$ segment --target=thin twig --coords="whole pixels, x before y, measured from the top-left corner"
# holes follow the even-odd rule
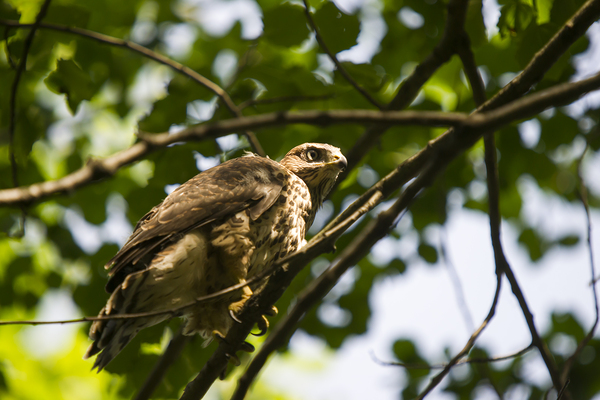
[[[445,229],[441,228],[440,231],[440,253],[454,289],[455,295],[459,310],[461,311],[464,321],[469,332],[475,331],[475,326],[466,299],[463,286],[457,271],[448,253],[447,246]]]
[[[338,60],[335,54],[332,53],[326,44],[321,34],[319,29],[311,15],[310,8],[307,0],[303,0],[305,8],[305,14],[308,22],[315,34],[315,37],[320,46],[325,52],[336,66],[337,70],[363,97],[377,108],[381,110],[385,107],[380,103],[363,88],[355,81]]]
[[[215,94],[222,102],[233,116],[238,117],[242,116],[240,109],[238,108],[225,90],[215,83],[188,67],[180,63],[161,54],[155,52],[134,42],[113,37],[96,32],[76,27],[72,27],[49,23],[40,23],[38,27],[55,31],[72,34],[91,39],[104,44],[128,49],[154,61],[166,66],[191,79],[203,86]],[[255,135],[250,131],[243,132],[247,137],[255,152],[262,156],[266,155]],[[34,24],[22,24],[17,21],[9,20],[0,20],[0,25],[17,28],[34,28]]]
[[[566,392],[566,390],[570,382],[570,380],[566,380],[565,383],[558,393],[557,398],[557,400],[560,400]]]
[[[568,381],[570,371],[575,361],[581,352],[593,337],[597,328],[600,319],[599,304],[597,292],[596,281],[594,278],[596,274],[595,267],[594,255],[591,236],[592,232],[591,218],[588,200],[588,195],[586,186],[582,176],[581,166],[585,155],[589,146],[587,146],[579,159],[577,164],[578,194],[585,211],[587,224],[587,244],[590,263],[590,271],[593,282],[591,286],[594,300],[595,318],[594,322],[587,334],[579,344],[571,356],[565,362],[562,370],[561,377],[562,381],[565,382],[565,388]]]
[[[24,41],[23,49],[20,61],[16,69],[14,78],[12,83],[10,95],[9,110],[9,126],[8,130],[9,144],[9,155],[11,170],[12,183],[15,188],[19,188],[18,169],[15,151],[14,137],[16,128],[17,108],[17,103],[16,105],[19,84],[23,73],[26,69],[29,52],[36,32],[46,14],[50,4],[51,0],[45,0],[41,6],[34,23],[31,25],[31,29]],[[20,227],[14,236],[23,236],[25,231],[26,207],[21,205],[21,210]],[[10,54],[7,56],[10,58]]]
[[[18,320],[6,321],[0,321],[0,326],[7,325],[35,325],[65,324],[109,320],[134,319],[151,317],[160,315],[169,314],[173,316],[179,316],[186,309],[201,303],[213,302],[224,297],[228,294],[244,287],[260,281],[264,279],[274,272],[275,266],[272,267],[248,279],[244,282],[233,285],[226,288],[210,294],[196,298],[194,301],[172,308],[146,312],[135,313],[117,314],[98,316],[91,316],[75,319],[51,321]]]
[[[530,344],[530,345],[514,353],[508,355],[489,358],[467,358],[459,360],[454,366],[469,364],[479,364],[503,361],[513,359],[527,354],[534,346]],[[449,364],[414,364],[399,362],[389,362],[378,359],[372,351],[371,356],[374,361],[380,365],[385,366],[399,366],[407,369],[426,370],[445,369]]]

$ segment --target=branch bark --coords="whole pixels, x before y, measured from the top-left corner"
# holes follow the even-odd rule
[[[428,111],[385,111],[363,110],[340,110],[267,113],[249,117],[243,117],[190,127],[175,134],[140,134],[141,141],[127,149],[108,158],[91,160],[85,166],[62,178],[54,181],[48,181],[24,187],[0,190],[0,206],[18,205],[30,203],[55,194],[70,192],[95,180],[111,176],[120,168],[141,159],[147,154],[177,142],[202,140],[216,137],[246,129],[260,128],[300,123],[324,126],[335,124],[351,123],[391,125],[462,126],[469,128],[470,136],[457,136],[452,129],[430,143],[444,143],[460,139],[467,148],[478,139],[478,131],[494,130],[515,120],[531,117],[549,107],[562,105],[573,101],[582,95],[600,87],[600,74],[593,77],[577,82],[563,84],[522,98],[490,112],[473,114],[469,116],[459,113],[448,113]],[[421,166],[432,156],[431,147],[427,146],[411,160]]]

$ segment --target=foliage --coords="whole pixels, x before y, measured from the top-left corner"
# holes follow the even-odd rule
[[[105,158],[131,147],[139,130],[151,135],[236,117],[213,92],[167,65],[162,65],[125,46],[117,46],[69,32],[41,27],[35,34],[18,87],[14,111],[10,94],[31,28],[5,28],[0,65],[0,189],[13,188],[15,167],[19,186],[60,179],[85,166],[92,159]],[[224,88],[244,116],[292,110],[372,109],[373,105],[344,78],[318,46],[300,2],[248,1],[265,26],[252,29],[250,14],[229,26],[205,20],[210,11],[205,3],[190,0],[88,1],[53,0],[42,22],[78,28],[139,44],[186,66]],[[106,301],[104,264],[117,250],[136,221],[165,197],[168,186],[182,183],[211,164],[252,149],[241,131],[235,138],[185,142],[158,149],[104,179],[95,179],[84,186],[19,207],[0,207],[0,261],[0,317],[4,320],[33,318],[53,290],[70,294],[81,315],[95,315]],[[343,59],[342,66],[381,105],[391,102],[403,80],[432,52],[445,33],[448,1],[380,0],[350,10],[330,1],[310,0],[312,18],[329,49]],[[501,214],[519,230],[519,240],[535,263],[559,247],[574,246],[587,239],[568,232],[554,237],[524,217],[519,183],[527,176],[540,188],[565,201],[579,204],[578,167],[587,144],[586,160],[598,155],[600,113],[592,108],[577,116],[567,108],[554,108],[532,118],[542,133],[538,141],[526,141],[518,120],[496,132]],[[85,326],[80,326],[65,351],[42,357],[20,338],[29,327],[0,326],[0,397],[8,399],[51,398],[131,398],[143,384],[180,322],[174,321],[145,330],[98,376],[86,372],[92,364],[80,360],[87,343]],[[448,197],[460,192],[466,209],[488,211],[488,197],[473,189],[486,183],[482,144],[477,144],[455,159],[434,183],[411,206],[409,216],[418,242],[411,258],[397,255],[381,266],[369,255],[354,267],[358,278],[345,293],[332,292],[321,302],[352,316],[339,324],[324,321],[315,308],[308,311],[299,328],[322,339],[335,350],[349,338],[366,332],[371,311],[366,301],[376,281],[403,273],[421,259],[439,270],[440,250],[426,235],[427,229],[448,222]],[[484,26],[481,1],[469,1],[465,25],[476,62],[486,78],[486,94],[489,99],[516,75],[582,5],[581,0],[501,0],[497,32]],[[415,126],[390,127],[329,199],[335,214],[382,177],[444,133],[444,129]],[[467,372],[459,376],[451,374],[443,389],[461,399],[471,398],[483,386],[505,395],[519,385],[533,398],[542,398],[548,389],[522,379],[520,373],[523,357],[498,366],[482,364],[462,366]],[[292,124],[255,131],[266,154],[278,160],[293,146],[308,141],[328,142],[349,152],[364,132],[362,125],[317,126]],[[437,68],[409,109],[472,112],[476,105],[460,59],[456,57]],[[160,398],[176,398],[205,363],[215,346],[204,349],[196,338],[170,369],[155,394]],[[280,314],[270,321],[276,325],[320,268],[346,248],[376,214],[370,213],[337,242],[338,253],[323,255],[300,273],[277,304]],[[599,392],[598,375],[600,342],[594,338],[575,361],[570,387],[574,398],[590,398]],[[577,79],[574,58],[587,50],[588,38],[582,35],[537,83],[536,91]],[[0,4],[0,19],[34,23],[43,0],[8,0]],[[556,315],[544,339],[564,334],[580,342],[587,332],[571,315]],[[346,51],[362,44],[375,14],[383,31],[372,57],[352,58]],[[397,358],[407,363],[427,362],[411,340],[399,337],[392,348]],[[414,398],[431,375],[411,369],[401,398]],[[421,24],[408,24],[402,12],[421,16]],[[599,207],[598,192],[590,191],[588,200],[591,207]],[[470,356],[489,357],[483,348],[475,348]],[[21,230],[22,217],[26,223],[23,238],[12,237]],[[255,394],[272,392],[261,383]],[[392,230],[389,237],[395,243],[400,231]],[[230,6],[232,2],[216,1],[211,5]],[[555,355],[561,367],[567,358]],[[14,117],[14,134],[9,128]]]

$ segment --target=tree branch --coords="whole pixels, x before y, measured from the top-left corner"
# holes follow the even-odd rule
[[[50,23],[40,23],[36,27],[72,34],[94,40],[101,43],[117,47],[125,48],[135,52],[145,57],[168,67],[200,84],[215,94],[222,102],[234,117],[241,117],[242,113],[225,90],[215,83],[188,67],[136,43],[80,28],[64,26]],[[265,156],[264,151],[253,132],[247,131],[244,133],[247,137],[255,152],[261,156]],[[35,24],[22,24],[17,21],[9,20],[0,20],[0,25],[16,28],[31,28],[33,33]]]
[[[68,192],[90,183],[91,181],[113,175],[120,168],[136,161],[156,150],[180,141],[195,141],[216,137],[246,129],[260,128],[300,123],[324,126],[335,124],[350,123],[391,125],[464,126],[468,134],[459,136],[451,130],[431,141],[438,148],[457,140],[461,140],[463,149],[471,146],[480,136],[480,131],[496,129],[515,120],[531,117],[547,108],[565,104],[592,90],[600,88],[600,74],[578,82],[565,83],[522,98],[490,112],[473,114],[469,116],[459,113],[448,113],[429,111],[396,111],[346,110],[279,112],[237,118],[194,126],[173,134],[139,134],[142,141],[121,152],[101,160],[90,160],[85,166],[62,178],[54,181],[48,181],[24,187],[0,190],[0,206],[15,205],[33,202],[54,194]],[[422,166],[432,155],[432,146],[428,146],[411,159],[418,166]]]
[[[489,358],[470,358],[462,359],[453,366],[456,366],[466,364],[480,364],[494,362],[504,361],[516,358],[527,354],[534,346],[530,344],[530,345],[514,353],[508,355]],[[427,364],[409,364],[401,362],[388,362],[380,360],[372,352],[371,356],[375,362],[383,366],[399,366],[408,369],[425,370],[442,369],[446,368],[449,364],[435,364],[431,365]]]
[[[315,34],[315,37],[320,46],[325,52],[336,66],[338,72],[369,102],[379,109],[383,109],[384,107],[352,78],[352,77],[341,64],[335,55],[330,50],[322,38],[320,31],[312,17],[310,10],[310,7],[307,0],[303,0],[305,8],[305,14],[308,22]]]

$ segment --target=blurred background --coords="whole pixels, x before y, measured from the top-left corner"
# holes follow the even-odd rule
[[[320,399],[413,398],[436,372],[382,364],[389,362],[440,364],[456,354],[489,312],[496,284],[488,218],[483,147],[481,142],[451,164],[446,172],[417,200],[390,235],[375,245],[367,258],[348,271],[317,308],[306,315],[285,350],[273,356],[248,398]],[[577,194],[582,183],[587,187],[591,209],[592,245],[598,262],[600,177],[598,94],[593,93],[567,107],[548,110],[533,119],[509,125],[497,133],[505,253],[521,285],[539,329],[560,366],[594,324],[595,312],[585,210]],[[239,0],[150,0],[127,2],[104,0],[83,4],[54,0],[44,21],[85,28],[141,44],[188,66],[224,87],[247,115],[289,109],[371,108],[369,104],[342,79],[309,31],[299,2]],[[129,51],[68,34],[41,29],[36,36],[20,86],[15,144],[21,185],[60,178],[80,167],[90,157],[107,157],[132,145],[137,131],[174,132],[192,124],[231,117],[213,94],[166,67]],[[26,211],[24,237],[16,238],[22,227],[19,208],[0,208],[0,225],[8,235],[0,236],[0,319],[58,320],[96,314],[106,301],[104,265],[126,240],[138,218],[191,176],[250,149],[243,136],[230,135],[211,141],[173,145],[121,170],[113,177],[34,204]],[[88,345],[88,324],[0,327],[0,398],[5,399],[131,399],[179,326],[176,320],[144,331],[102,374],[89,373],[93,361],[80,359]],[[432,50],[444,30],[446,2],[439,0],[342,0],[310,3],[326,42],[355,79],[383,103],[390,102],[400,84]],[[489,98],[514,78],[548,39],[581,6],[579,1],[526,0],[470,1],[467,27]],[[512,399],[543,398],[552,384],[541,357],[534,349],[523,356],[499,362],[457,366],[428,399]],[[309,234],[316,234],[331,218],[392,169],[445,130],[420,127],[391,128],[323,206]],[[532,339],[519,306],[505,280],[496,315],[477,343],[473,356],[498,358],[528,347]],[[454,57],[427,82],[410,109],[471,112],[475,105],[459,60]],[[359,126],[318,127],[296,125],[256,132],[268,155],[278,160],[294,145],[308,141],[328,142],[349,151],[364,129]],[[536,89],[592,76],[600,64],[600,26],[596,22],[543,79]],[[600,343],[597,334],[576,359],[569,388],[578,399],[600,399]],[[202,348],[199,337],[190,343],[159,389],[155,398],[176,398],[215,347]],[[0,89],[8,94],[27,30],[9,29],[2,43]],[[282,316],[294,301],[294,295],[327,267],[335,255],[326,255],[307,266],[277,305]],[[12,188],[7,135],[9,96],[3,95],[0,118],[0,187]],[[39,11],[40,1],[3,0],[0,18],[32,22]],[[243,367],[232,370],[226,380],[214,383],[206,398],[217,399],[230,397]],[[382,204],[344,235],[337,246],[342,249],[387,204]],[[249,341],[259,347],[263,339],[251,337]]]

